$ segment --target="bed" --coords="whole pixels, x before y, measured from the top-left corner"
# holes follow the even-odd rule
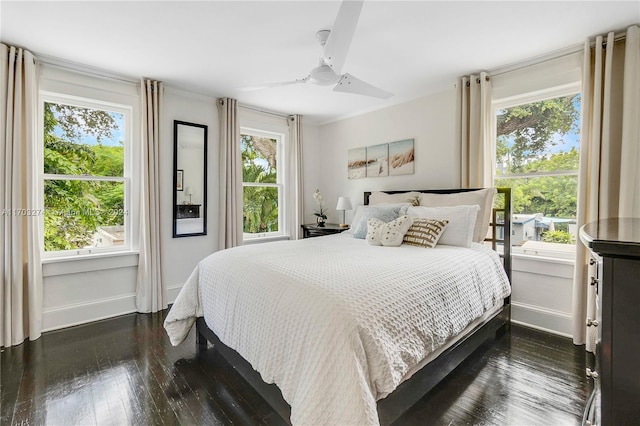
[[[482,244],[475,242],[468,246],[439,244],[432,250],[403,244],[397,247],[375,246],[360,238],[354,238],[357,228],[348,233],[309,239],[245,246],[217,252],[200,262],[181,291],[164,324],[173,344],[179,344],[196,321],[198,349],[206,350],[209,341],[285,420],[294,424],[390,424],[430,390],[478,347],[508,327],[510,318],[510,191],[499,188],[502,208],[493,208],[493,194],[489,205],[490,231],[468,228],[476,235],[489,235]],[[364,206],[374,196],[379,197],[375,207],[364,212],[385,211],[410,203],[379,202],[380,197],[402,197],[415,191],[392,191],[384,193],[365,193]],[[475,194],[478,190],[416,191],[424,199],[442,194]],[[486,222],[486,215],[477,214],[479,222]],[[409,206],[402,213],[420,210]]]

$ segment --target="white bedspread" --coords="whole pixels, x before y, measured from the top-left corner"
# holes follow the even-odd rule
[[[202,261],[184,286],[164,324],[173,344],[178,344],[185,338],[196,317],[204,315],[207,324],[221,340],[249,361],[267,383],[276,383],[292,408],[291,421],[296,425],[352,425],[378,424],[376,401],[393,391],[406,373],[432,351],[442,345],[510,293],[510,288],[497,253],[475,242],[470,249],[440,245],[433,249],[403,245],[399,247],[370,246],[366,242],[343,234],[317,238],[245,246],[216,252]]]

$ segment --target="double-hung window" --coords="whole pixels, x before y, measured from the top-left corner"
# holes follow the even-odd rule
[[[87,254],[110,251],[123,251],[131,248],[131,239],[128,196],[130,192],[129,153],[132,107],[44,91],[41,95],[42,189],[44,212],[44,256]]]
[[[281,134],[253,129],[241,128],[241,137],[242,169],[243,179],[243,231],[245,239],[251,239],[284,235],[284,177],[283,156],[285,135]]]
[[[570,246],[576,243],[577,189],[578,185],[580,109],[581,96],[576,86],[548,90],[543,93],[494,101],[496,138],[494,186],[512,188],[513,215],[512,222],[512,243],[520,248],[515,250],[524,254],[545,254],[554,257],[572,258],[574,249]]]

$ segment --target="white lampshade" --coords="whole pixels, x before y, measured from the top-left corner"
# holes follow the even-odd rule
[[[193,191],[191,187],[190,186],[186,186],[185,189],[185,194],[188,195],[193,195]]]
[[[349,198],[347,197],[339,197],[337,203],[336,210],[351,210],[352,206]]]

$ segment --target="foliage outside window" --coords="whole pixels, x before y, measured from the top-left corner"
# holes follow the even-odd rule
[[[43,102],[43,166],[44,212],[44,252],[75,251],[79,253],[88,253],[95,249],[121,249],[128,246],[128,238],[125,226],[127,212],[125,198],[127,182],[125,178],[125,138],[126,112],[113,111],[82,105],[71,105],[52,97]]]
[[[282,227],[282,174],[279,168],[279,136],[266,134],[260,132],[248,131],[241,134],[241,144],[243,175],[243,232],[247,238],[280,234]]]
[[[496,153],[495,186],[512,187],[514,245],[527,240],[569,244],[574,244],[576,240],[577,192],[579,159],[580,93],[496,109]]]

